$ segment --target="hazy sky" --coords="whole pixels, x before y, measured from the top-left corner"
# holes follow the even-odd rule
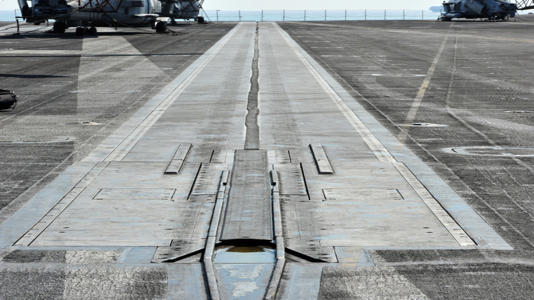
[[[427,9],[431,6],[440,5],[441,0],[412,0],[408,1],[390,0],[205,0],[204,4],[204,8],[209,10],[218,9],[227,9],[231,10],[236,9],[248,10],[259,9],[346,9],[382,9],[386,8],[393,9]],[[8,10],[18,8],[16,0],[0,0],[0,10]]]

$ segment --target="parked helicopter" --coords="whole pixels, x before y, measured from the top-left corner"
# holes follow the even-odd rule
[[[166,32],[169,19],[173,24],[177,18],[187,20],[193,19],[204,24],[204,18],[199,15],[203,0],[72,0],[68,2],[64,0],[18,0],[22,15],[25,20],[36,24],[42,23],[50,19],[54,19],[53,32],[58,33],[64,33],[68,27],[77,26],[76,35],[89,34],[93,35],[97,33],[96,26],[152,26],[159,33]]]
[[[440,21],[450,21],[456,18],[474,19],[505,20],[516,16],[518,8],[517,4],[501,0],[451,0],[443,2],[443,11],[440,17]]]

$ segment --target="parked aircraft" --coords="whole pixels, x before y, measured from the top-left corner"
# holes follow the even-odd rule
[[[177,19],[189,20],[193,19],[201,23],[205,22],[203,17],[199,15],[203,0],[72,0],[68,2],[64,0],[18,0],[22,15],[26,21],[38,24],[54,18],[53,32],[64,33],[67,28],[75,26],[77,35],[90,34],[96,34],[96,26],[153,26],[157,32],[167,32],[167,22],[173,22]]]
[[[439,20],[446,21],[450,21],[457,18],[474,19],[503,20],[508,19],[516,15],[518,8],[517,4],[502,0],[450,0],[443,3],[443,11]]]

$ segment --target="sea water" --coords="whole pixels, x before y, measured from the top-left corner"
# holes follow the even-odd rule
[[[244,21],[254,22],[259,21],[330,21],[355,20],[435,20],[439,17],[439,12],[433,12],[429,10],[366,10],[364,9],[356,10],[284,10],[207,10],[201,13],[211,21],[225,21],[229,22]],[[14,10],[0,10],[0,21],[15,21],[15,14]],[[20,16],[18,9],[16,14]]]
[[[0,10],[0,21],[10,22],[14,22],[15,20],[15,10]],[[20,16],[20,11],[18,10],[16,10],[16,15]]]
[[[371,10],[361,9],[359,10],[240,10],[207,10],[202,14],[207,15],[209,20],[214,21],[300,21],[332,21],[355,20],[436,20],[441,13],[428,10]]]

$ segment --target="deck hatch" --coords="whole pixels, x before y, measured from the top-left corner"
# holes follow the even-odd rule
[[[149,200],[170,201],[176,189],[168,188],[140,188],[103,188],[92,198],[95,200]]]

